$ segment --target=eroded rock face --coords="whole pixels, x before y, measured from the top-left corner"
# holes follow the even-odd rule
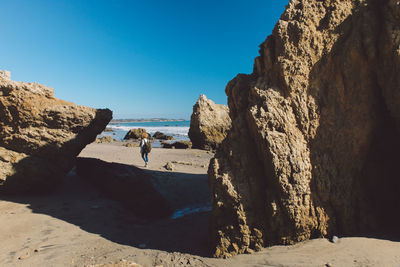
[[[199,99],[193,107],[193,112],[191,116],[190,128],[188,134],[194,148],[209,150],[213,150],[217,148],[225,138],[231,126],[231,120],[229,116],[229,110],[227,106],[223,105],[218,105],[204,95],[200,95]]]
[[[0,70],[0,79],[9,80],[11,80],[11,72],[6,70]]]
[[[215,256],[222,257],[254,250],[273,244],[290,244],[311,238],[335,235],[372,234],[382,234],[399,235],[398,225],[400,221],[397,208],[400,204],[398,189],[400,185],[399,173],[396,167],[399,163],[400,135],[400,6],[397,1],[319,1],[315,0],[301,1],[292,0],[271,34],[261,46],[260,55],[255,61],[253,74],[249,75],[239,75],[227,84],[226,90],[233,128],[214,158],[210,161],[209,178],[213,201],[210,230]]]
[[[100,110],[76,105],[72,103],[54,98],[53,89],[39,84],[18,82],[12,81],[7,77],[0,76],[0,192],[15,192],[40,191],[48,189],[60,183],[61,178],[72,168],[75,158],[86,145],[94,141],[96,137],[105,127],[112,117],[112,113],[109,109]]]

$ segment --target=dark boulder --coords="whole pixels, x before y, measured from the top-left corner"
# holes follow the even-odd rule
[[[161,144],[163,148],[170,148],[183,149],[187,149],[192,148],[192,143],[189,141],[175,141],[177,142],[170,143],[166,142],[162,142]]]
[[[166,135],[163,133],[158,131],[153,134],[153,138],[163,140],[174,140],[174,137]]]

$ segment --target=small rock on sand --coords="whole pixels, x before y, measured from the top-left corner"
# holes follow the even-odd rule
[[[333,236],[331,240],[332,243],[337,243],[339,240],[340,239],[336,236]]]
[[[165,166],[163,167],[166,169],[170,171],[174,170],[175,168],[174,164],[171,162],[167,162]]]

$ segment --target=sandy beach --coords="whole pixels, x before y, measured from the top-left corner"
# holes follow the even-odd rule
[[[236,256],[229,259],[210,259],[207,244],[207,239],[210,199],[206,172],[212,153],[194,149],[188,150],[153,148],[149,156],[151,164],[145,169],[137,147],[125,147],[121,141],[108,144],[90,144],[78,156],[101,159],[105,161],[137,166],[143,169],[151,175],[153,184],[165,197],[178,212],[176,218],[168,218],[153,222],[141,221],[117,202],[104,197],[91,185],[84,181],[72,171],[64,178],[66,182],[49,195],[0,196],[0,266],[83,266],[99,264],[117,263],[123,260],[146,266],[376,266],[400,266],[400,242],[363,237],[341,238],[334,244],[326,239],[317,239],[290,246],[274,246],[253,254]],[[164,165],[171,161],[175,168],[171,171],[165,170]],[[200,211],[190,214],[190,210],[196,210]]]

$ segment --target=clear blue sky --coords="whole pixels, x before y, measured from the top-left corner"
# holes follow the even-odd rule
[[[11,70],[13,80],[31,82],[38,82],[54,88],[56,97],[82,105],[98,108],[110,108],[114,113],[114,118],[137,118],[160,117],[189,119],[192,112],[192,107],[200,94],[205,94],[216,103],[226,104],[225,86],[237,73],[252,73],[254,59],[258,54],[259,46],[271,32],[288,1],[256,0],[239,1],[217,0],[212,1],[206,0],[107,0],[3,0],[1,6],[0,23],[1,27],[0,58],[0,69]]]

